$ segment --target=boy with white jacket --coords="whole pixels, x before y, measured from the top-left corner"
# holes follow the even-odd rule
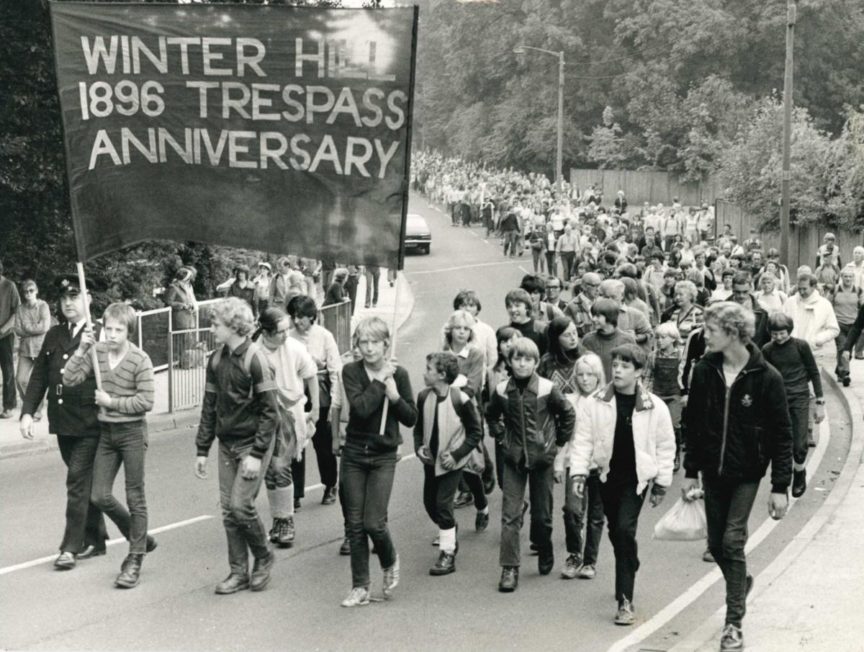
[[[600,491],[616,561],[616,597],[619,606],[614,622],[619,625],[631,625],[636,621],[632,603],[636,572],[639,567],[636,533],[639,514],[646,496],[648,484],[653,481],[650,501],[653,508],[661,503],[672,481],[675,450],[675,437],[669,410],[662,400],[646,391],[640,382],[647,360],[644,350],[636,344],[624,344],[612,350],[612,382],[579,405],[576,432],[570,448],[570,472],[576,496],[583,494],[589,469],[596,466],[600,473]]]

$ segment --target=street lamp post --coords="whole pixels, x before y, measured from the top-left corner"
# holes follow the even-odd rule
[[[513,49],[513,52],[518,55],[523,55],[526,50],[532,50],[551,55],[557,57],[559,62],[558,89],[557,139],[556,164],[556,182],[560,194],[562,189],[563,175],[563,107],[564,85],[564,69],[565,63],[563,50],[558,52],[530,46],[520,45]]]

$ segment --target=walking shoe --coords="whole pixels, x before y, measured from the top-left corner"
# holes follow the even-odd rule
[[[393,591],[399,583],[400,573],[399,556],[397,554],[393,565],[383,570],[383,590],[384,596],[388,598],[392,596]]]
[[[245,590],[249,588],[249,576],[237,574],[232,572],[228,577],[217,585],[215,589],[215,594],[224,595],[232,594],[241,590]]]
[[[807,488],[806,475],[806,468],[801,470],[793,470],[793,479],[791,493],[792,497],[798,498],[804,494]]]
[[[454,508],[460,508],[468,505],[473,504],[473,495],[469,492],[460,492],[454,502]]]
[[[554,567],[554,553],[551,549],[547,552],[540,552],[538,559],[538,571],[540,575],[548,575]]]
[[[539,551],[539,547],[534,543],[532,541],[529,545],[529,555],[534,556],[538,555]]]
[[[268,538],[271,543],[275,543],[277,536],[277,530],[281,519],[274,518],[271,528],[268,534]]]
[[[97,556],[101,556],[106,554],[107,550],[105,547],[98,548],[92,544],[87,544],[81,552],[77,556],[77,560],[89,559]]]
[[[582,567],[581,558],[576,554],[570,554],[567,558],[561,573],[561,579],[575,579]]]
[[[484,512],[478,511],[475,518],[475,532],[482,532],[487,529],[489,524],[490,516],[488,512]]]
[[[7,409],[0,412],[0,419],[7,419],[12,418],[13,414],[12,410]]]
[[[841,381],[843,386],[845,387],[849,387],[851,383],[851,378],[848,377],[844,377]]]
[[[859,360],[864,360],[864,353],[855,353],[854,358],[854,359]]]
[[[275,556],[271,551],[266,558],[256,558],[253,568],[249,584],[249,588],[253,591],[260,591],[264,589],[270,581],[271,575],[271,570],[275,562]]]
[[[154,551],[158,546],[158,541],[153,537],[147,534],[146,541],[146,552],[149,553]]]
[[[70,570],[76,567],[76,556],[74,553],[67,551],[62,551],[55,560],[53,565],[56,570]]]
[[[302,507],[301,504],[301,499],[299,498],[295,498],[294,501],[294,510],[296,511],[300,511]]]
[[[711,553],[710,549],[706,549],[703,554],[702,557],[703,562],[712,563],[716,562],[715,561],[715,560],[712,553]]]
[[[121,567],[121,571],[115,580],[115,587],[120,588],[134,588],[139,583],[141,566],[143,561],[144,555],[140,553],[128,554],[124,560]]]
[[[281,548],[287,548],[292,547],[295,539],[295,528],[292,516],[284,519],[274,519],[275,538],[271,536],[271,541],[276,543]]]
[[[345,537],[340,547],[339,552],[340,556],[348,556],[351,554],[350,543],[347,537]]]
[[[728,622],[724,627],[721,637],[720,652],[736,652],[744,649],[743,634],[741,628]]]
[[[619,604],[614,621],[615,625],[625,626],[634,625],[636,618],[632,603],[626,598],[618,602]]]
[[[335,487],[325,487],[321,503],[323,505],[330,505],[335,503],[337,498],[337,492]]]
[[[369,596],[369,592],[368,588],[360,587],[354,587],[350,592],[346,598],[341,603],[341,607],[352,607],[365,606],[370,603]]]
[[[578,576],[579,579],[585,579],[590,580],[595,578],[596,574],[596,570],[594,564],[585,564],[579,569]]]
[[[230,575],[216,585],[216,589],[215,593],[218,595],[229,595],[238,591],[244,591],[249,588],[249,578],[245,575],[239,575],[236,573],[231,573]]]
[[[506,566],[502,568],[502,572],[497,591],[506,593],[515,591],[518,586],[518,581],[519,571],[518,567]]]
[[[434,565],[429,571],[429,574],[433,576],[440,576],[449,574],[455,572],[455,555],[453,554],[441,551],[438,559]]]

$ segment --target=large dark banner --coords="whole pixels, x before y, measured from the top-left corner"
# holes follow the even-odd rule
[[[65,133],[72,211],[79,257],[83,260],[147,239],[190,240],[355,263],[376,263],[401,266],[401,246],[408,192],[408,174],[417,17],[416,8],[377,10],[318,9],[279,6],[64,3],[51,3],[58,85]]]

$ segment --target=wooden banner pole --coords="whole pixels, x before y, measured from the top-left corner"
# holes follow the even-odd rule
[[[86,287],[84,268],[82,262],[77,262],[77,271],[81,296],[83,297],[84,311],[86,327],[92,330],[92,323],[90,311],[90,302]],[[92,361],[97,388],[102,391],[102,385],[101,372],[99,367],[95,344],[89,348],[92,357]]]

